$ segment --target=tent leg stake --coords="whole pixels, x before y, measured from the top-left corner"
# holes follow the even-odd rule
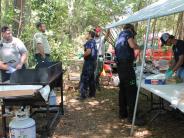
[[[143,74],[143,70],[145,62],[146,46],[147,48],[149,34],[150,30],[150,25],[151,19],[150,17],[147,21],[147,27],[146,38],[144,46],[143,57],[141,68],[140,76],[139,79],[140,77],[137,93],[136,100],[134,110],[133,119],[131,129],[130,136],[133,136],[134,131],[134,127],[136,115],[138,102],[139,95],[141,86],[142,78]]]

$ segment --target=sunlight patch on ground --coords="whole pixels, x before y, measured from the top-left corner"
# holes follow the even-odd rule
[[[117,129],[119,127],[117,125],[113,125],[112,127],[113,129]]]
[[[104,131],[107,135],[108,134],[112,133],[111,129],[104,129]]]
[[[152,134],[147,130],[140,130],[142,131],[135,132],[134,136],[139,137],[151,136],[150,135]]]
[[[90,116],[94,115],[91,113],[86,114],[89,116]]]
[[[95,106],[99,105],[99,102],[95,100],[96,101],[91,101],[87,103],[91,105],[91,106]]]
[[[120,130],[121,133],[125,133],[126,131],[123,129]]]
[[[129,128],[131,128],[131,124],[125,124],[124,127]]]
[[[72,103],[78,103],[79,101],[75,99],[70,99],[69,102]]]
[[[101,103],[109,102],[111,100],[108,99],[104,99],[106,100],[102,100]]]
[[[81,134],[83,135],[86,136],[84,135],[89,135],[91,133],[87,132],[85,132]]]
[[[80,107],[77,107],[74,109],[79,110],[77,111],[84,109]]]

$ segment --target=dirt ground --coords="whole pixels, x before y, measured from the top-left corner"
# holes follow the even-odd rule
[[[65,114],[60,120],[56,128],[53,138],[130,138],[129,133],[130,135],[130,131],[131,125],[125,120],[120,120],[118,117],[118,88],[113,88],[107,87],[109,88],[103,88],[101,92],[97,92],[96,98],[92,99],[88,99],[84,101],[79,101],[75,99],[78,92],[65,92]],[[133,137],[138,138],[183,138],[184,132],[184,117],[179,113],[175,109],[174,111],[169,108],[167,108],[171,111],[162,111],[160,115],[152,122],[149,122],[157,112],[155,111],[144,114],[143,118],[146,120],[146,125],[142,127],[135,126],[135,132]],[[149,102],[146,97],[141,95],[140,106],[141,111],[145,112],[150,109]]]
[[[65,107],[65,115],[61,117],[58,121],[57,125],[52,138],[132,138],[129,136],[131,125],[125,120],[120,120],[118,117],[118,88],[107,87],[97,92],[96,98],[89,99],[82,101],[76,100],[76,96],[78,95],[78,91],[65,91],[65,103],[64,101]],[[184,138],[184,116],[176,110],[174,111],[167,107],[168,111],[162,111],[160,115],[152,122],[148,122],[158,111],[153,111],[143,115],[144,120],[146,120],[146,125],[142,127],[135,126],[135,132],[133,137],[136,138]],[[140,108],[142,112],[146,113],[150,108],[150,103],[145,96],[141,95],[140,98]]]

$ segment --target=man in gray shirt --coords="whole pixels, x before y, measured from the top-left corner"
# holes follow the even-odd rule
[[[44,23],[38,22],[36,26],[39,31],[40,32],[35,33],[34,36],[33,41],[33,45],[35,49],[35,58],[37,63],[44,62],[42,61],[47,62],[50,60],[50,53],[51,51],[49,43],[47,37],[45,33],[46,29],[46,25]]]
[[[96,32],[95,39],[97,47],[98,52],[97,65],[95,74],[96,78],[95,76],[96,80],[96,86],[98,90],[100,90],[100,86],[99,79],[100,75],[103,70],[103,65],[105,53],[105,43],[110,34],[110,30],[108,29],[105,36],[102,35],[102,29],[99,27],[97,27],[93,30]]]
[[[27,55],[27,50],[25,46],[21,40],[12,36],[12,33],[9,27],[5,26],[4,25],[1,29],[2,35],[2,39],[0,42],[0,62],[1,80],[4,81],[5,81],[9,79],[11,73],[18,69],[21,69],[25,67],[24,64],[26,63]]]

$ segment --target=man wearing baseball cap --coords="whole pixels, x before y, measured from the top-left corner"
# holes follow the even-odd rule
[[[172,48],[174,56],[174,61],[171,66],[166,72],[166,74],[165,72],[166,78],[171,78],[174,73],[175,72],[176,72],[176,76],[177,76],[183,80],[184,80],[184,41],[182,40],[175,39],[175,36],[169,34],[169,33],[166,33],[162,34],[162,35],[160,39],[162,43],[162,47],[164,45],[168,46],[172,46]]]
[[[99,81],[100,73],[101,73],[103,69],[103,65],[105,52],[105,43],[110,34],[110,30],[108,29],[105,36],[102,35],[102,30],[103,32],[102,28],[98,27],[97,27],[94,29],[95,33],[95,39],[98,52],[97,65],[95,74],[96,82],[97,89],[100,90],[100,86]]]

